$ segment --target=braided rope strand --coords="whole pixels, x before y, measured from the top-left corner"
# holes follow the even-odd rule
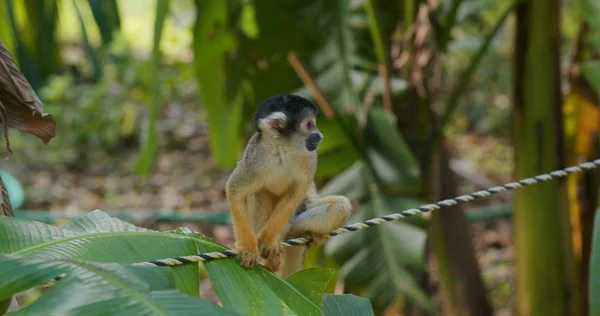
[[[424,213],[435,210],[460,204],[469,202],[496,194],[554,179],[565,177],[572,173],[584,172],[600,167],[600,158],[592,161],[582,163],[578,165],[547,173],[513,182],[500,186],[478,191],[467,195],[463,195],[450,199],[439,201],[433,204],[429,204],[395,213],[375,218],[341,227],[329,233],[328,237],[336,236],[344,233],[353,232],[403,218],[409,217],[419,213]],[[169,258],[137,263],[132,264],[138,266],[173,266],[190,263],[194,263],[233,257],[237,254],[237,250],[224,250],[224,251],[204,253],[196,255],[185,256],[176,258]],[[287,247],[306,244],[310,241],[302,237],[283,241],[280,245]]]

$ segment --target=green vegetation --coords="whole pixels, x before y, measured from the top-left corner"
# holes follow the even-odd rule
[[[0,301],[5,301],[17,293],[60,276],[53,286],[34,302],[19,312],[26,314],[44,313],[109,314],[141,313],[160,314],[200,313],[207,315],[279,315],[287,311],[299,315],[322,315],[321,307],[327,311],[326,315],[344,315],[344,309],[369,312],[369,301],[358,297],[322,294],[333,273],[332,269],[316,268],[300,271],[283,280],[261,267],[255,267],[248,271],[231,258],[198,266],[191,264],[170,268],[130,266],[130,264],[155,258],[178,257],[199,252],[221,251],[227,249],[205,236],[183,228],[166,232],[152,231],[118,220],[98,210],[79,219],[58,227],[12,218],[3,219],[0,223],[4,238],[0,251]],[[198,298],[200,273],[208,274],[224,309]]]
[[[357,206],[350,223],[392,213],[600,157],[598,142],[600,79],[600,6],[593,0],[559,2],[470,0],[441,1],[436,4],[413,0],[286,0],[188,0],[184,1],[68,0],[0,1],[0,38],[56,123],[56,136],[46,145],[26,134],[10,133],[13,158],[6,164],[32,173],[24,187],[31,192],[59,176],[67,179],[50,187],[47,194],[67,196],[71,219],[79,185],[92,177],[105,189],[91,188],[95,208],[111,204],[116,195],[130,197],[132,191],[146,194],[130,204],[151,215],[163,208],[205,208],[193,194],[181,191],[209,191],[223,210],[222,179],[234,166],[252,129],[251,115],[259,103],[271,95],[290,92],[312,99],[322,111],[317,125],[326,138],[319,150],[318,183],[322,194],[344,194]],[[598,313],[598,223],[596,214],[600,177],[592,173],[524,188],[515,193],[342,235],[308,252],[307,268],[283,280],[261,268],[242,269],[233,258],[168,268],[130,266],[137,262],[225,249],[232,239],[213,225],[198,226],[210,232],[203,235],[177,223],[151,230],[116,219],[98,210],[81,217],[60,227],[8,216],[0,218],[0,306],[7,308],[11,297],[20,297],[21,313],[52,312],[177,313],[204,310],[212,314],[275,315],[398,314],[491,315],[500,310],[514,310],[518,315],[557,314],[581,315]],[[514,219],[486,219],[472,225],[466,219],[476,207],[514,204]],[[64,210],[58,199],[36,203],[27,196],[22,207]],[[63,273],[67,275],[42,292],[30,290]],[[15,108],[3,105],[7,94],[0,89],[0,119]],[[2,191],[0,207],[11,208]],[[118,183],[134,183],[124,190]]]

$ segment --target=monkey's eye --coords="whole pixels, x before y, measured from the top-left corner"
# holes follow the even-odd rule
[[[315,128],[315,124],[312,122],[307,122],[306,124],[306,128],[309,130],[313,130]]]

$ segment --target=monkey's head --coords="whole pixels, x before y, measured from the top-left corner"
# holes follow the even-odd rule
[[[318,112],[317,107],[305,98],[290,94],[283,94],[270,97],[260,104],[254,116],[255,127],[262,137],[267,137],[281,145],[290,145],[302,151],[312,152],[316,150],[324,137],[317,128],[316,119]]]

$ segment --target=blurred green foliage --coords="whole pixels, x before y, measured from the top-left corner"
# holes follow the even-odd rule
[[[441,88],[435,95],[409,99],[419,85],[429,84],[427,74],[415,80],[412,73],[390,72],[389,93],[392,98],[406,101],[407,117],[393,115],[383,106],[387,83],[381,75],[379,66],[389,62],[390,51],[401,50],[401,42],[410,48],[415,42],[399,40],[403,35],[397,24],[412,25],[417,16],[418,1],[291,0],[274,4],[273,0],[223,0],[149,1],[145,2],[106,0],[72,1],[67,0],[29,1],[0,0],[0,34],[57,122],[57,137],[47,146],[27,143],[26,136],[16,134],[13,149],[33,162],[60,163],[79,170],[88,168],[91,157],[100,153],[109,156],[124,150],[140,149],[137,171],[142,174],[151,173],[155,154],[175,141],[170,132],[177,129],[164,118],[173,107],[184,113],[176,118],[175,126],[189,113],[208,124],[211,153],[216,163],[228,170],[235,165],[252,126],[250,119],[259,102],[272,95],[289,92],[315,98],[288,62],[288,52],[294,52],[335,112],[334,118],[320,117],[319,126],[326,138],[319,150],[318,179],[329,181],[322,190],[324,194],[344,194],[359,205],[352,222],[399,211],[425,203],[422,173],[424,161],[415,150],[430,146],[430,135],[401,133],[399,123],[418,119],[410,115],[429,110],[448,114],[446,128],[440,132],[448,138],[465,133],[489,134],[506,139],[510,137],[512,43],[503,18],[512,3],[487,0],[442,1],[430,18],[438,23],[428,34],[436,44],[421,55],[404,60],[403,70],[417,68],[420,59],[432,54],[443,54]],[[340,268],[340,277],[346,281],[346,288],[370,298],[376,311],[380,312],[402,299],[431,311],[432,303],[416,276],[425,272],[425,220],[417,218],[334,239],[322,249],[327,258],[316,256],[314,263],[327,262]],[[571,3],[565,9],[565,37],[571,38],[578,23]],[[584,70],[593,83],[598,76],[598,66],[591,63]],[[394,242],[400,238],[414,241],[408,245]],[[417,138],[425,139],[420,147],[411,142]]]

